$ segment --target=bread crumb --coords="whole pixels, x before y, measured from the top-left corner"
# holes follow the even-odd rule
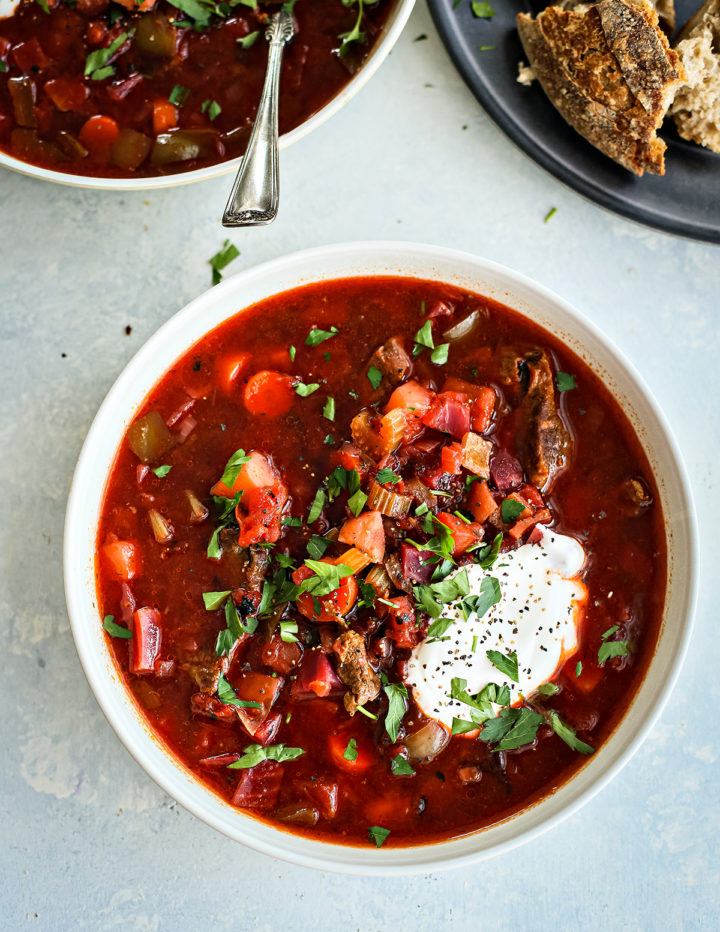
[[[530,86],[535,79],[536,81],[536,75],[532,67],[521,60],[518,64],[518,71],[517,82],[525,86]]]
[[[720,153],[720,55],[715,50],[720,39],[720,0],[707,0],[681,31],[676,47],[687,74],[687,84],[679,89],[674,99],[670,112],[682,137]]]

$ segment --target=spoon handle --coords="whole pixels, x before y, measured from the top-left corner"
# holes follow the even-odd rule
[[[269,44],[268,64],[259,107],[248,145],[234,183],[222,220],[223,227],[239,227],[271,223],[277,215],[279,198],[278,155],[278,109],[279,81],[284,45],[292,38],[294,30],[292,14],[283,10],[273,16],[265,34]]]

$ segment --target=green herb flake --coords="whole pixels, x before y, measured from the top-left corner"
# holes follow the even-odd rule
[[[189,88],[184,87],[181,85],[174,85],[168,97],[168,101],[172,104],[179,107],[183,107],[189,98],[190,92]]]
[[[223,244],[222,248],[208,261],[212,269],[212,286],[218,284],[222,279],[222,270],[234,260],[239,257],[240,253],[236,246],[226,239]]]
[[[381,372],[376,367],[371,365],[367,371],[367,377],[370,382],[373,389],[377,390],[382,382],[383,376]]]
[[[557,208],[556,207],[552,207],[545,216],[543,221],[546,225],[557,212]]]
[[[85,65],[84,71],[84,75],[92,80],[101,80],[112,75],[115,71],[114,66],[108,65],[109,61],[133,33],[131,32],[123,32],[107,47],[98,49],[88,54]]]
[[[322,412],[323,416],[330,421],[333,422],[335,421],[335,416],[336,412],[335,401],[332,396],[328,396]]]
[[[240,45],[243,49],[247,49],[253,46],[258,38],[260,34],[260,30],[255,30],[247,35],[236,40]]]
[[[348,507],[355,517],[358,517],[366,503],[368,497],[366,493],[359,489],[348,499]]]
[[[125,639],[132,638],[132,632],[116,623],[112,614],[104,616],[102,625],[104,630],[113,637],[117,637]]]
[[[331,544],[331,540],[317,535],[313,535],[308,542],[307,549],[309,555],[312,559],[319,560],[325,553]]]
[[[555,684],[551,682],[543,683],[536,691],[539,695],[546,697],[556,695],[559,691],[559,687]]]
[[[350,738],[343,754],[344,759],[350,762],[356,761],[358,757],[357,742],[355,738]]]
[[[171,465],[164,464],[151,470],[158,478],[162,478],[166,477],[172,468]]]
[[[327,434],[324,439],[323,442],[324,445],[331,445],[335,442],[333,437],[331,434]]]
[[[221,672],[218,681],[217,693],[220,701],[227,705],[230,705],[239,708],[244,708],[261,709],[261,704],[255,701],[239,699],[234,689]]]
[[[390,834],[390,830],[380,826],[372,826],[368,828],[368,834],[370,841],[374,842],[377,848],[380,848]]]
[[[624,640],[618,641],[606,641],[601,644],[598,653],[598,664],[602,665],[611,658],[625,656],[630,653],[630,649],[629,642]]]
[[[495,650],[487,650],[486,655],[491,664],[502,673],[511,679],[515,683],[519,683],[518,674],[518,666],[517,653],[513,652],[505,654]]]
[[[231,594],[231,590],[226,590],[224,591],[215,591],[203,593],[203,600],[205,609],[209,611],[215,610],[221,608],[227,597]]]
[[[602,640],[604,641],[619,630],[619,625],[614,625],[605,631],[601,636]]]
[[[395,484],[401,481],[401,477],[391,469],[387,468],[379,469],[376,475],[376,480],[381,484]]]
[[[550,710],[549,717],[549,722],[554,732],[571,748],[583,754],[589,755],[594,753],[594,748],[579,739],[576,734],[575,730],[563,722],[557,712]]]
[[[448,361],[449,343],[445,343],[437,346],[432,352],[430,358],[431,362],[437,365],[443,365]]]
[[[383,687],[385,693],[388,698],[388,710],[385,721],[385,725],[387,733],[393,742],[397,742],[399,727],[407,708],[406,702],[408,697],[407,690],[404,684],[388,684]]]
[[[526,509],[526,506],[522,503],[512,498],[507,498],[502,501],[501,506],[501,513],[502,521],[507,524],[512,522],[521,516]]]
[[[288,643],[298,643],[298,625],[296,621],[290,620],[280,621],[280,633],[282,641]]]
[[[368,718],[377,721],[377,716],[366,709],[361,705],[357,705],[356,710]]]
[[[494,17],[495,11],[490,2],[486,0],[472,0],[471,5],[472,13],[477,18],[489,19]]]
[[[468,733],[477,729],[479,725],[473,722],[454,717],[453,717],[451,729],[451,734],[454,736]]]
[[[212,123],[222,111],[221,107],[215,100],[207,99],[201,104],[201,113],[207,113],[208,117]]]
[[[324,330],[317,328],[312,328],[309,332],[305,340],[305,345],[314,347],[333,337],[338,333],[338,328],[331,326],[330,330]]]
[[[294,345],[290,345],[288,349],[288,354],[291,361],[291,362],[295,362],[296,352],[296,348]]]
[[[414,341],[418,346],[428,348],[432,350],[435,346],[432,333],[432,324],[430,320],[427,320],[417,332],[414,337]]]
[[[308,524],[314,523],[319,517],[325,505],[326,499],[326,492],[322,489],[318,489],[311,505],[308,517]]]
[[[558,371],[556,374],[556,383],[558,391],[562,392],[574,389],[576,388],[576,381],[574,375]]]
[[[247,769],[255,766],[265,760],[274,760],[278,762],[284,762],[296,759],[304,753],[303,749],[291,747],[281,744],[264,747],[258,744],[250,744],[244,750],[244,754],[236,761],[228,765],[228,769]]]
[[[582,661],[578,661],[576,665],[575,672],[576,678],[580,677],[582,673],[583,667]]]
[[[241,448],[234,452],[228,460],[225,466],[220,482],[231,490],[236,481],[244,465],[251,460],[250,455],[245,454],[245,450]]]
[[[411,766],[406,758],[400,753],[391,761],[391,771],[393,775],[400,776],[410,776],[415,774],[415,770]]]
[[[307,397],[319,389],[319,383],[311,383],[307,384],[300,382],[295,385],[295,392],[302,397]]]
[[[493,45],[481,45],[477,47],[480,52],[488,51],[493,50],[497,47]],[[468,128],[464,126],[463,129],[464,129]]]

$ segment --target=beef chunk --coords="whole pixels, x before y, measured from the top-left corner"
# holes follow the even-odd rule
[[[370,666],[363,637],[354,631],[350,630],[341,635],[333,644],[333,649],[339,660],[338,676],[349,689],[344,698],[344,705],[350,715],[354,715],[358,705],[362,705],[376,698],[380,690],[380,680]]]
[[[570,435],[557,409],[552,369],[547,355],[539,349],[526,354],[521,372],[526,389],[520,405],[520,415],[519,452],[521,460],[531,483],[541,489],[547,486],[556,471],[564,467],[569,451],[571,440]]]
[[[395,385],[400,384],[409,376],[412,366],[412,362],[398,337],[392,337],[374,352],[369,364],[374,366],[380,371],[390,384]]]
[[[226,655],[218,658],[213,647],[206,647],[195,650],[188,659],[180,660],[179,665],[195,682],[202,693],[211,694],[216,693],[220,674],[226,674],[230,661]]]

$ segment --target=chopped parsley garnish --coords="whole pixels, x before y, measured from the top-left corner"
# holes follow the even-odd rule
[[[151,470],[157,477],[162,478],[166,477],[172,468],[171,465],[164,464],[160,466],[152,469]]]
[[[247,35],[236,40],[244,50],[253,46],[260,34],[259,30],[255,30]]]
[[[356,761],[358,757],[357,742],[355,738],[350,738],[346,747],[343,753],[343,756],[345,760],[352,762]]]
[[[392,469],[386,468],[381,468],[376,475],[376,480],[381,484],[395,484],[401,481],[401,477],[395,473]]]
[[[226,599],[231,594],[231,590],[226,590],[224,591],[215,591],[203,593],[203,598],[205,609],[209,611],[218,609],[222,606]]]
[[[338,328],[331,326],[330,330],[324,330],[317,328],[312,328],[309,332],[305,340],[305,345],[314,347],[327,340],[333,337],[338,333]]]
[[[501,506],[501,515],[503,523],[510,523],[519,517],[526,509],[525,505],[515,499],[507,498],[502,501]]]
[[[206,113],[212,123],[222,111],[221,107],[215,100],[207,99],[201,104],[201,113]]]
[[[234,689],[221,672],[219,676],[217,690],[218,698],[225,704],[241,708],[246,708],[261,709],[261,704],[255,701],[239,699]]]
[[[484,725],[480,734],[480,739],[485,742],[494,744],[496,750],[510,750],[518,748],[530,743],[535,739],[539,727],[545,720],[543,716],[527,707],[512,708],[508,706],[502,709],[496,718],[489,719]]]
[[[238,477],[243,465],[250,461],[251,457],[245,454],[244,449],[238,449],[228,460],[220,480],[221,483],[231,489]]]
[[[308,518],[308,524],[314,523],[319,517],[325,505],[326,499],[326,495],[324,490],[320,487],[317,491],[309,511]]]
[[[334,397],[328,396],[322,412],[323,416],[330,421],[334,423],[336,410]]]
[[[322,442],[326,445],[331,445],[335,443],[334,439],[331,434],[327,434]]]
[[[234,512],[242,496],[242,491],[238,491],[232,498],[213,496],[213,500],[215,505],[217,525],[212,533],[207,550],[207,556],[211,559],[219,559],[221,555],[221,549],[219,541],[219,537],[220,531],[229,525],[234,519]]]
[[[545,216],[543,223],[548,223],[551,218],[557,213],[557,209],[556,207],[552,207]]]
[[[604,641],[619,630],[619,625],[614,625],[605,631],[601,636],[602,640]]]
[[[324,555],[331,543],[331,539],[322,537],[318,535],[313,535],[308,542],[307,547],[308,553],[312,559],[319,559]]]
[[[298,625],[296,621],[290,620],[280,621],[280,633],[282,641],[288,643],[297,643],[298,641],[297,635],[298,631]]]
[[[376,367],[371,365],[367,371],[367,377],[370,382],[373,389],[377,390],[381,383],[383,378],[382,373]],[[348,393],[352,395],[352,391]]]
[[[417,356],[421,353],[423,348],[428,348],[432,350],[435,348],[432,332],[432,323],[428,319],[417,332],[414,337],[415,345],[412,352],[413,357]]]
[[[594,753],[594,748],[579,739],[576,734],[575,730],[563,722],[557,712],[549,711],[549,723],[557,735],[572,749],[584,754],[590,754]]]
[[[289,527],[300,527],[302,524],[302,519],[298,516],[286,516],[281,518],[280,522],[282,526]]]
[[[107,64],[110,60],[126,41],[134,32],[123,32],[107,47],[98,49],[88,54],[85,65],[84,71],[84,75],[92,80],[99,81],[111,76],[115,73],[115,69],[113,65]]]
[[[174,105],[179,107],[183,107],[189,98],[190,93],[190,89],[182,86],[183,85],[174,85],[168,97],[169,102]]]
[[[125,639],[132,638],[132,632],[116,623],[113,615],[105,615],[103,619],[103,629],[113,637],[117,637]]]
[[[366,709],[361,705],[357,705],[356,710],[365,716],[373,720],[377,720],[377,716]]]
[[[464,734],[477,729],[479,724],[459,718],[453,717],[452,721],[451,734],[454,736]]]
[[[393,742],[397,742],[399,726],[406,711],[407,690],[404,684],[388,684],[383,687],[385,693],[388,698],[388,710],[385,721],[385,725],[387,733]]]
[[[449,343],[445,343],[437,346],[432,352],[430,358],[431,362],[438,365],[442,365],[446,363],[448,359],[449,349]]]
[[[546,683],[541,685],[536,691],[539,695],[547,697],[555,695],[559,692],[559,687],[555,684],[551,682]]]
[[[486,0],[472,0],[471,7],[473,14],[476,18],[483,18],[488,19],[494,17],[495,11],[490,2]]]
[[[222,279],[222,270],[239,256],[240,253],[236,246],[226,239],[223,244],[222,248],[209,260],[212,270],[212,286],[218,284]]]
[[[400,753],[391,761],[391,771],[393,775],[401,776],[406,775],[413,775],[416,773],[405,757]]]
[[[228,769],[245,769],[253,767],[265,760],[273,760],[279,762],[283,762],[295,759],[304,753],[303,749],[291,747],[281,744],[264,747],[258,744],[250,744],[244,750],[244,754],[236,761],[228,765]]]
[[[558,391],[562,392],[574,389],[576,388],[576,383],[574,375],[558,371],[556,374],[556,383]]]
[[[467,692],[467,682],[465,678],[453,677],[451,683],[450,698],[462,703],[469,707],[469,714],[472,721],[472,728],[484,723],[495,715],[494,705],[509,706],[511,699],[510,689],[507,685],[499,686],[493,683],[489,683],[474,697]],[[467,727],[464,731],[473,730]]]
[[[368,828],[368,834],[370,841],[374,842],[377,848],[380,848],[390,834],[390,830],[380,826],[372,826]]]
[[[295,361],[296,353],[296,348],[293,344],[288,347],[288,354],[292,363]]]
[[[580,676],[582,672],[583,666],[582,661],[577,661],[575,672],[576,678]]]
[[[627,656],[630,652],[629,642],[624,640],[619,641],[606,641],[601,644],[598,653],[598,664],[602,665],[608,660],[614,657]]]
[[[359,516],[367,500],[368,496],[360,488],[348,499],[348,507],[355,517]]]
[[[305,559],[304,564],[313,571],[313,575],[303,581],[300,585],[300,592],[308,592],[317,598],[327,595],[339,588],[343,579],[353,575],[352,571],[347,565],[325,563],[311,559]]]
[[[517,653],[513,651],[507,654],[503,654],[495,650],[487,650],[486,655],[492,664],[502,673],[510,678],[513,682],[518,683],[518,664]]]
[[[295,385],[295,391],[298,395],[302,397],[306,397],[312,394],[320,387],[319,383],[313,383],[307,384],[300,382]]]

